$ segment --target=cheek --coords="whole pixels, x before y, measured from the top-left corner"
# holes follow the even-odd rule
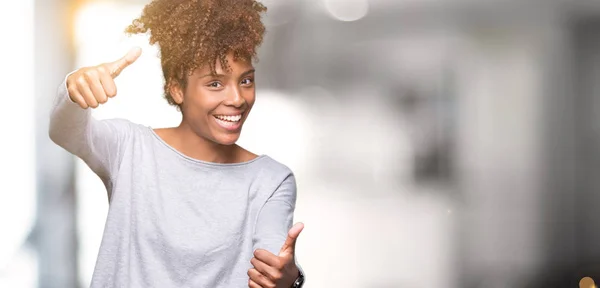
[[[254,104],[256,99],[254,90],[250,93],[248,93],[245,97],[244,95],[245,100],[249,107],[250,109]]]
[[[218,95],[212,95],[210,91],[203,91],[199,88],[187,94],[185,99],[187,104],[189,112],[195,115],[199,115],[206,114],[215,109],[219,104]]]

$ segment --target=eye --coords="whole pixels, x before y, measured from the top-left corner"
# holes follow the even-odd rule
[[[219,88],[221,87],[221,83],[217,82],[219,81],[216,81],[209,83],[207,86],[211,88]]]
[[[251,78],[247,78],[243,80],[242,80],[241,84],[247,86],[253,85],[252,84],[254,81],[255,80]]]

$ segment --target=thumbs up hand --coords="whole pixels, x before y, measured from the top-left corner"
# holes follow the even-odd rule
[[[289,230],[287,238],[278,255],[274,255],[268,251],[261,249],[256,250],[251,261],[253,268],[248,271],[249,283],[249,288],[290,288],[299,275],[299,271],[295,262],[295,246],[297,238],[305,226],[301,223],[297,223]]]
[[[125,56],[118,60],[113,62],[101,64],[97,66],[81,68],[69,76],[66,81],[68,93],[72,101],[78,104],[81,108],[85,109],[89,107],[95,108],[102,104],[107,102],[108,98],[115,97],[117,92],[114,80],[124,69],[136,61],[141,54],[141,49],[137,47],[130,50]]]

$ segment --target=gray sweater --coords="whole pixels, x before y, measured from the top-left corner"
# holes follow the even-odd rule
[[[247,162],[232,164],[220,164],[201,161],[185,156],[167,144],[150,128],[121,119],[97,120],[92,117],[90,109],[82,109],[69,99],[64,81],[59,88],[50,123],[50,137],[54,142],[81,159],[101,178],[107,189],[110,204],[102,240],[90,287],[248,287],[247,271],[252,267],[250,262],[254,249],[265,249],[277,255],[286,238],[288,229],[292,226],[296,197],[295,177],[289,168],[264,155]]]

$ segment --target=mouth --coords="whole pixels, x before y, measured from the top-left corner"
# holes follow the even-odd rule
[[[243,115],[241,112],[240,114],[230,115],[213,115],[214,118],[216,123],[222,128],[228,131],[234,131],[238,130],[241,126]]]

